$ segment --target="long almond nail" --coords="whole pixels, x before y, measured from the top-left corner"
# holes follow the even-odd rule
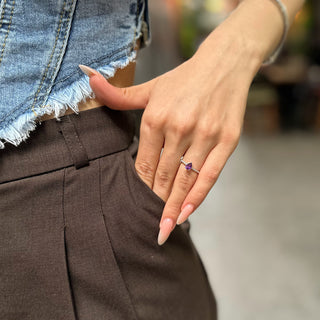
[[[165,243],[169,236],[171,232],[174,228],[174,223],[172,219],[168,218],[167,218],[163,220],[160,226],[160,229],[158,237],[158,243],[159,245],[163,245]]]
[[[187,204],[183,209],[180,214],[177,220],[177,225],[179,225],[186,221],[190,215],[191,215],[194,210],[194,206],[191,204]]]
[[[84,65],[79,65],[79,67],[82,71],[84,73],[89,77],[94,76],[92,75],[97,75],[99,74],[97,70],[96,72],[96,70]]]

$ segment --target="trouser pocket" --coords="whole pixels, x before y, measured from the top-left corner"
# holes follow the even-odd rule
[[[115,320],[130,319],[137,320],[136,315],[128,290],[124,281],[114,254],[109,235],[109,227],[105,220],[101,199],[103,195],[101,191],[102,179],[100,164],[101,159],[90,161],[90,165],[77,170],[73,166],[66,169],[64,188],[64,212],[65,220],[67,257],[72,291],[78,319],[83,320],[91,319],[98,320],[105,320],[110,319]],[[113,199],[107,196],[107,201]]]
[[[157,244],[159,225],[165,203],[139,177],[134,167],[134,162],[130,152],[126,150],[100,160],[101,192],[101,201],[107,229],[115,257],[138,318],[142,320],[161,320],[165,319],[186,320],[200,319],[211,320],[216,318],[215,301],[206,275],[187,231],[184,227],[177,226],[163,246]]]

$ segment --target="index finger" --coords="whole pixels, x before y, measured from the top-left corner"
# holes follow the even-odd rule
[[[157,168],[161,153],[162,148],[164,143],[164,137],[161,131],[146,125],[142,118],[142,123],[140,129],[140,139],[138,151],[136,160],[135,165],[136,170],[142,180],[152,189],[156,170]]]

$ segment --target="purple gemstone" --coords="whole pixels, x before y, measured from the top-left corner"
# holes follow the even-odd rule
[[[185,166],[186,171],[187,170],[191,170],[192,168],[192,163],[187,163]]]

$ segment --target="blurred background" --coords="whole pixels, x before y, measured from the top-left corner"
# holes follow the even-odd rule
[[[283,320],[320,319],[320,99],[320,0],[307,0],[303,9],[298,13],[291,29],[283,52],[274,65],[261,69],[254,80],[249,94],[242,137],[238,147],[229,160],[218,181],[204,203],[190,219],[192,236],[206,267],[209,278],[217,299],[220,320]],[[152,35],[152,45],[141,51],[137,65],[136,83],[142,83],[171,69],[192,56],[200,43],[237,6],[238,0],[149,0]]]

